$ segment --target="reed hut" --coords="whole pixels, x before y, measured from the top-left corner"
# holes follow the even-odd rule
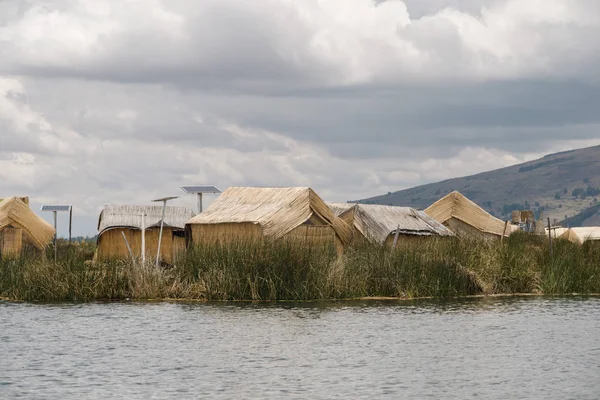
[[[393,245],[396,235],[398,235],[398,244],[410,242],[421,239],[435,237],[445,237],[456,236],[449,229],[423,212],[409,207],[344,203],[327,203],[333,212],[354,229],[354,240],[366,240],[381,245]]]
[[[187,224],[193,243],[229,243],[235,241],[249,241],[267,238],[275,240],[283,239],[311,245],[334,245],[337,251],[341,252],[344,245],[350,242],[352,234],[351,228],[333,213],[325,203],[312,189],[305,187],[275,188],[231,187],[222,193],[207,210],[190,220]]]
[[[496,239],[505,236],[509,236],[513,229],[511,225],[489,214],[475,203],[457,191],[454,191],[437,201],[425,210],[425,213],[444,225],[460,237],[465,237],[491,239]]]
[[[570,241],[574,243],[581,244],[588,241],[600,241],[600,227],[577,227],[566,229],[559,237],[559,239],[565,239]]]
[[[162,206],[118,205],[108,205],[102,210],[99,217],[97,247],[95,259],[101,261],[113,259],[126,259],[130,257],[125,240],[122,238],[124,233],[134,256],[141,257],[142,243],[142,214],[144,214],[146,252],[146,258],[150,260],[157,256],[158,242],[162,216]],[[165,211],[163,234],[161,245],[161,258],[163,263],[173,264],[177,254],[185,249],[186,245],[185,230],[185,224],[194,214],[194,210],[183,207],[174,207],[168,206]]]
[[[569,228],[562,227],[558,226],[556,226],[549,229],[547,226],[541,234],[547,237],[550,231],[550,236],[554,239],[556,239],[563,235],[564,233],[568,231]]]
[[[28,198],[9,197],[0,201],[0,256],[15,256],[20,254],[24,247],[30,246],[38,250],[42,251],[50,244],[54,237],[55,231],[53,227],[30,209]]]

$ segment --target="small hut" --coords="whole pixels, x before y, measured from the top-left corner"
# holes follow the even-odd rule
[[[430,237],[446,237],[455,235],[449,229],[423,212],[409,207],[344,203],[327,203],[333,212],[354,229],[354,239],[364,239],[380,245],[392,245],[397,234],[399,244],[418,239]]]
[[[162,216],[162,206],[118,205],[108,205],[102,210],[99,217],[97,247],[95,259],[100,261],[112,259],[125,259],[129,258],[127,246],[122,233],[124,233],[134,256],[140,258],[142,249],[142,214],[144,214],[146,253],[147,260],[156,257]],[[194,214],[194,210],[183,207],[174,207],[168,206],[165,211],[165,216],[161,246],[161,260],[167,264],[173,264],[178,252],[184,250],[186,246],[185,229],[185,224]]]
[[[565,239],[578,244],[582,244],[587,241],[600,241],[600,227],[573,227],[565,230],[559,237],[559,239]]]
[[[513,229],[511,225],[495,217],[488,213],[475,203],[457,191],[454,191],[437,201],[425,210],[425,213],[444,225],[460,237],[469,237],[491,239],[499,238],[503,236],[509,236]]]
[[[55,235],[55,231],[53,227],[40,217],[35,214],[29,207],[28,198],[11,197],[0,201],[0,256],[19,255],[25,246],[31,246],[41,251],[45,249],[51,242]]]
[[[284,239],[313,244],[332,244],[339,251],[350,241],[352,233],[350,227],[334,214],[312,189],[304,187],[276,188],[232,187],[222,193],[207,210],[190,220],[187,224],[193,243],[226,243],[240,240],[244,241],[261,239],[267,237],[275,240]]]
[[[569,228],[568,228],[557,226],[553,227],[550,228],[550,229],[546,227],[541,234],[547,237],[549,232],[550,232],[550,236],[554,239],[556,239],[563,235]]]

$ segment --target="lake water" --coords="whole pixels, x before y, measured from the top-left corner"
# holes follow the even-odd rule
[[[0,302],[0,398],[91,399],[121,398],[125,399],[266,398],[399,398],[424,399],[600,399],[600,298],[493,298],[455,301],[375,302],[343,302],[296,304],[218,304],[126,303],[68,305],[42,305]]]

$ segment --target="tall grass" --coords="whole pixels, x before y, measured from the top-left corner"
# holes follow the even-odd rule
[[[73,247],[60,249],[58,263],[54,263],[51,258],[26,253],[21,258],[0,260],[0,297],[32,301],[79,301],[135,299],[191,298],[213,300],[290,300],[335,299],[363,297],[446,297],[476,294],[525,293],[563,294],[568,293],[600,293],[600,243],[589,242],[581,246],[564,241],[555,241],[551,258],[547,239],[526,234],[515,234],[501,243],[494,243],[443,238],[399,245],[395,251],[367,244],[349,248],[339,257],[332,248],[300,246],[284,241],[275,242],[267,241],[193,247],[179,257],[174,266],[166,269],[127,261],[93,263],[89,262],[90,250]]]
[[[299,247],[289,243],[270,242],[252,244],[240,243],[227,246],[201,246],[188,251],[178,267],[188,274],[186,279],[202,281],[208,299],[229,300],[245,299],[260,300],[297,300],[343,298],[371,296],[442,296],[474,294],[481,291],[473,275],[457,264],[410,249],[404,251],[390,252],[378,246],[366,246],[350,249],[340,258],[331,248]]]
[[[75,301],[79,302],[101,300],[145,299],[164,298],[191,298],[203,296],[204,290],[195,282],[183,282],[175,271],[158,269],[153,265],[142,265],[133,262],[117,261],[102,263],[92,263],[88,254],[76,248],[60,248],[58,262],[54,264],[53,257],[26,254],[18,258],[7,259],[0,261],[0,297],[17,300],[38,301]]]

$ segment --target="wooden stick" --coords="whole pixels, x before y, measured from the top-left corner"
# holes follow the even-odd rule
[[[122,236],[125,242],[127,249],[132,260],[132,262],[136,263],[135,262],[135,259],[130,246],[128,242],[125,234],[124,231],[121,231]]]
[[[145,266],[146,260],[146,247],[145,228],[146,230],[145,222],[145,218],[146,214],[142,211],[141,218],[141,222],[142,220],[141,227],[141,256],[142,262]]]
[[[400,225],[399,224],[395,233],[393,244],[393,249],[395,249],[396,248],[399,236]]]
[[[549,241],[549,247],[551,261],[553,258],[553,250],[552,235],[552,231],[550,223],[550,219],[549,216],[547,220],[548,222]]]
[[[72,218],[73,214],[72,207],[70,207],[69,212],[69,244],[73,243],[72,242]]]
[[[505,234],[506,236],[506,231],[509,221],[507,220],[506,219],[505,224],[502,236],[501,237],[501,242],[502,244]]]
[[[54,242],[54,259],[55,265],[57,262],[57,255],[58,251],[57,250],[57,226],[57,211],[53,211],[54,227],[55,231]]]
[[[160,267],[160,259],[161,245],[163,233],[165,215],[166,211],[166,208],[167,200],[163,200],[162,216],[159,235],[157,252],[156,261],[156,267]]]

